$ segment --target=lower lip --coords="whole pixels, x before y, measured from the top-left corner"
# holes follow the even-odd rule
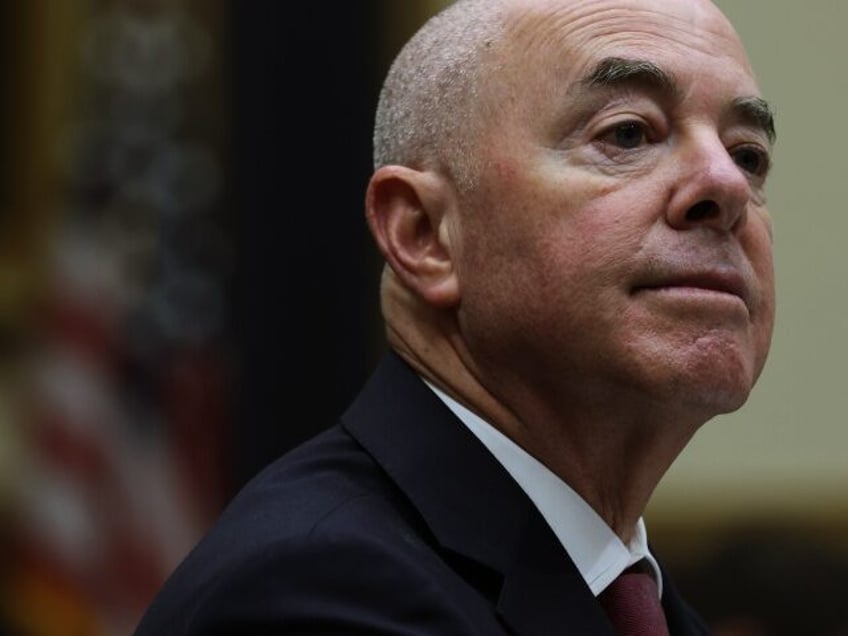
[[[745,302],[740,296],[726,291],[708,288],[684,286],[663,286],[657,287],[639,288],[637,294],[648,294],[653,297],[664,298],[671,301],[692,303],[717,307],[724,307],[743,308],[747,309]]]

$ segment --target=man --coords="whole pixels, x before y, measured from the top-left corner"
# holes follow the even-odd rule
[[[234,500],[217,525],[167,582],[137,630],[137,636],[221,634],[704,634],[707,628],[682,599],[650,550],[642,513],[658,481],[701,425],[716,415],[743,405],[767,359],[774,314],[771,226],[763,195],[775,130],[740,41],[729,23],[709,0],[459,0],[424,26],[399,54],[385,82],[375,122],[375,170],[366,194],[366,219],[386,262],[380,291],[390,351],[337,425],[270,466]],[[637,563],[652,586],[630,609],[663,602],[658,619],[640,632],[625,631],[607,598]]]

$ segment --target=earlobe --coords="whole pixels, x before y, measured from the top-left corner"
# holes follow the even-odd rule
[[[368,187],[366,197],[366,216],[371,232],[386,260],[403,283],[430,304],[446,307],[458,303],[458,287],[452,255],[451,238],[447,225],[447,213],[454,200],[448,185],[441,176],[400,166],[385,166],[374,173]]]

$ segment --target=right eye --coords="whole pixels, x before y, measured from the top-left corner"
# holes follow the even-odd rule
[[[634,149],[639,147],[648,141],[648,133],[645,124],[639,121],[633,120],[629,120],[617,124],[603,133],[599,138],[604,142],[622,149]]]

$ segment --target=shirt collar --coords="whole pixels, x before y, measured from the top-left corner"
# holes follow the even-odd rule
[[[430,383],[423,380],[435,393],[497,459],[533,502],[569,555],[592,592],[597,596],[625,569],[643,558],[647,560],[653,570],[660,596],[662,595],[662,576],[657,562],[649,550],[646,527],[642,518],[638,520],[632,540],[626,546],[620,539],[582,497],[545,466],[501,432]]]

